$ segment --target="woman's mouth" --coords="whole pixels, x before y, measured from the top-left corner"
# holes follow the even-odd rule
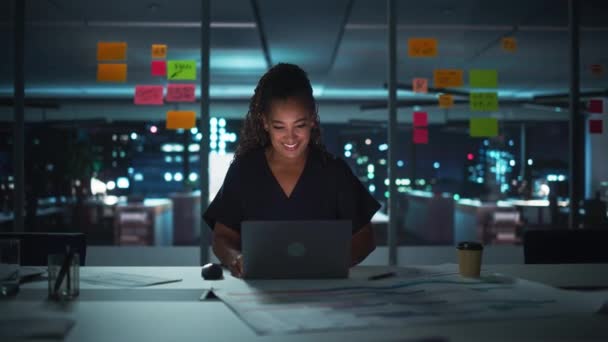
[[[297,143],[293,144],[287,144],[283,143],[283,147],[284,146],[286,150],[290,151],[294,151],[296,150],[298,145]]]

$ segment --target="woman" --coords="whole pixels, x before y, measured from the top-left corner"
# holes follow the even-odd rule
[[[260,79],[250,103],[234,159],[227,173],[222,187],[203,216],[213,231],[213,251],[223,264],[229,268],[233,276],[243,277],[243,257],[241,253],[240,222],[247,220],[352,220],[353,232],[351,250],[351,265],[356,265],[375,249],[370,219],[380,206],[354,175],[346,163],[328,153],[322,143],[319,119],[311,85],[306,73],[296,65],[282,63],[273,67]]]

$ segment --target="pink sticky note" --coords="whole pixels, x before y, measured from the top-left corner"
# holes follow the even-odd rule
[[[416,144],[428,144],[428,129],[426,128],[414,128],[413,135],[413,142]]]
[[[169,102],[195,102],[195,84],[169,84],[167,89],[167,93],[166,100]]]
[[[428,116],[426,112],[414,112],[413,115],[413,123],[414,127],[427,127],[428,125]]]
[[[590,99],[588,103],[588,112],[593,113],[603,113],[603,100],[601,99]]]
[[[151,64],[151,70],[152,76],[166,76],[167,72],[167,64],[165,60],[159,60],[157,61],[152,61]]]
[[[163,86],[159,85],[145,86],[147,85],[140,85],[135,87],[135,94],[134,103],[137,105],[163,105]]]
[[[603,120],[589,120],[589,130],[591,134],[602,134],[603,132]]]
[[[412,86],[413,92],[418,93],[427,93],[428,91],[428,80],[425,78],[414,78],[412,84]]]

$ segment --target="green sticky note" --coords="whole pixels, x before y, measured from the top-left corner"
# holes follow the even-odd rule
[[[497,92],[479,92],[477,93],[470,93],[469,99],[471,111],[498,111],[498,97]]]
[[[498,134],[498,120],[495,118],[471,118],[469,123],[470,137],[496,137]]]
[[[173,60],[167,62],[167,76],[168,80],[196,80],[196,61],[192,60]]]
[[[496,88],[498,84],[498,74],[496,70],[490,70],[474,69],[469,71],[469,81],[470,87],[479,88]]]

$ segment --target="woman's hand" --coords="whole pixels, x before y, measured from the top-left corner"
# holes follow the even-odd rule
[[[242,254],[238,254],[229,265],[229,269],[231,273],[231,275],[238,278],[242,278],[243,276],[243,256]]]

